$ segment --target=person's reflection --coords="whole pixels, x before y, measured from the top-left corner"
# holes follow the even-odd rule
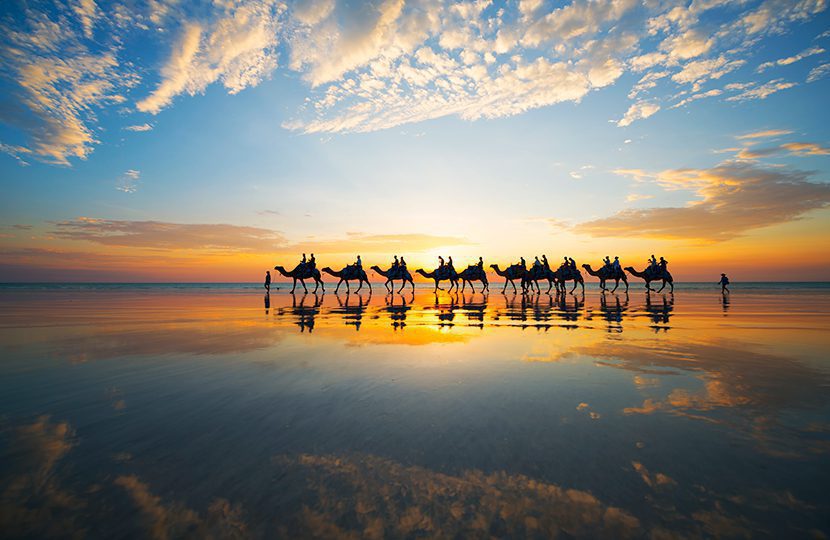
[[[339,307],[335,312],[340,314],[347,325],[353,325],[357,331],[359,331],[366,308],[371,298],[371,293],[365,301],[362,294],[358,293],[346,294],[345,303],[339,294],[335,294]],[[357,296],[357,304],[354,303],[353,296]]]
[[[721,301],[722,305],[723,315],[726,316],[728,312],[730,305],[730,297],[729,293],[723,291]]]
[[[269,312],[270,306],[270,294],[271,293],[267,292],[264,296],[264,300],[265,312],[266,316]]]
[[[406,325],[407,312],[411,309],[411,305],[414,300],[415,295],[413,290],[410,295],[410,298],[408,302],[404,295],[400,295],[401,303],[399,306],[395,302],[396,295],[392,294],[385,296],[386,306],[385,310],[388,314],[392,322],[391,324],[394,329],[403,329]]]

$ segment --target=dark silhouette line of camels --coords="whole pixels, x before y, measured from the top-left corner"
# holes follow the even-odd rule
[[[524,264],[512,264],[503,269],[497,264],[490,265],[494,272],[505,280],[501,293],[505,293],[509,284],[515,294],[518,290],[515,281],[519,281],[523,293],[541,293],[540,281],[548,281],[547,294],[555,288],[557,293],[567,293],[567,281],[573,281],[572,294],[579,285],[584,293],[585,286],[582,274],[572,259],[553,271],[547,263],[547,259],[543,257],[544,264],[535,263],[529,270]],[[641,271],[629,266],[621,270],[607,264],[594,270],[590,264],[582,264],[582,268],[590,275],[599,279],[601,291],[614,293],[622,281],[627,293],[629,288],[626,272],[645,281],[645,286],[648,291],[661,292],[668,284],[672,293],[674,286],[672,274],[663,267],[652,265]],[[448,293],[458,289],[461,281],[461,292],[465,291],[468,284],[475,293],[474,281],[482,282],[481,292],[489,291],[489,279],[480,259],[479,263],[470,265],[460,272],[456,271],[451,263],[440,266],[431,271],[420,268],[415,273],[434,281],[435,291],[446,290],[440,286],[442,281],[449,281]],[[293,279],[292,294],[299,280],[305,292],[309,292],[304,280],[312,279],[315,284],[314,293],[320,288],[325,292],[320,270],[315,267],[312,259],[311,264],[303,262],[290,271],[279,265],[274,267],[280,274]],[[372,288],[366,272],[360,265],[352,264],[338,271],[325,266],[321,271],[338,278],[335,294],[345,281],[347,294],[351,292],[349,281],[358,281],[359,285],[355,292],[360,291],[365,283],[371,294]],[[384,285],[388,293],[395,293],[395,281],[400,281],[399,295],[409,283],[414,293],[415,286],[412,274],[407,270],[405,265],[393,265],[386,271],[375,265],[370,268],[385,279]],[[662,281],[662,286],[658,289],[651,288],[651,282]],[[614,279],[615,286],[609,289],[607,282]]]

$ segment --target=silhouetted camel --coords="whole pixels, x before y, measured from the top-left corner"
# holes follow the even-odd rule
[[[391,267],[390,269],[385,271],[375,265],[371,267],[371,270],[386,278],[385,286],[390,293],[394,290],[394,280],[402,280],[402,285],[398,292],[400,293],[404,288],[408,281],[411,285],[414,292],[414,281],[407,269],[400,266],[396,267]],[[392,286],[390,287],[390,282]]]
[[[277,270],[282,276],[293,278],[293,286],[291,292],[293,293],[296,287],[297,280],[299,280],[305,292],[308,292],[304,280],[309,279],[313,279],[315,282],[315,287],[314,292],[316,293],[318,287],[322,287],[324,293],[325,291],[324,283],[321,278],[321,273],[316,268],[312,270],[308,265],[300,263],[294,270],[288,271],[282,266],[275,266],[274,269]]]
[[[532,291],[533,285],[535,285],[538,293],[541,291],[537,281],[544,280],[548,280],[549,284],[549,288],[545,293],[549,293],[556,281],[556,275],[549,267],[541,266],[533,266],[528,270],[523,278],[523,289],[527,288]]]
[[[625,267],[625,270],[634,276],[645,280],[646,288],[651,291],[650,282],[655,281],[662,280],[663,283],[661,288],[654,292],[661,292],[665,287],[667,282],[671,288],[671,292],[673,292],[673,279],[669,271],[658,268],[647,267],[644,271],[640,272],[632,267]]]
[[[452,289],[458,287],[458,273],[449,266],[438,267],[433,272],[428,272],[422,269],[417,269],[415,272],[427,278],[435,280],[435,290],[444,290],[439,285],[440,281],[450,281],[451,284],[448,291],[452,291]]]
[[[600,286],[603,291],[607,290],[605,282],[610,279],[615,279],[615,287],[609,292],[613,292],[618,288],[620,280],[624,281],[627,292],[629,285],[625,273],[621,271],[616,271],[612,268],[610,269],[605,266],[596,271],[593,270],[590,264],[583,264],[582,267],[591,275],[600,279]]]
[[[471,286],[474,293],[475,291],[473,281],[481,281],[483,285],[482,292],[485,290],[489,290],[489,285],[485,270],[477,265],[470,265],[460,273],[458,273],[458,277],[462,282],[462,293],[465,289],[468,282]]]
[[[369,288],[371,294],[372,289],[366,273],[363,269],[353,265],[348,265],[338,272],[328,267],[324,267],[322,271],[340,279],[334,292],[337,293],[341,284],[345,281],[347,288],[347,293],[350,293],[349,281],[355,280],[359,280],[359,286],[356,292],[359,292],[365,282]]]
[[[584,280],[580,271],[579,270],[561,266],[554,273],[557,284],[557,290],[561,284],[561,291],[566,292],[566,282],[570,280],[574,280],[574,286],[570,292],[573,293],[577,286],[577,284],[581,285],[583,294],[584,292]]]
[[[511,265],[502,271],[497,264],[492,264],[491,267],[496,273],[498,275],[505,278],[505,282],[502,293],[505,292],[508,283],[513,286],[514,294],[517,290],[514,281],[515,279],[523,280],[527,272],[526,268],[518,264]],[[525,286],[521,280],[523,291]]]

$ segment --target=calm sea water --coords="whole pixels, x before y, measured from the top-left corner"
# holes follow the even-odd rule
[[[493,537],[669,538],[674,537],[826,537],[830,532],[830,287],[826,284],[735,284],[727,297],[713,284],[678,284],[674,294],[647,294],[635,283],[628,294],[601,294],[591,285],[585,294],[545,295],[501,294],[500,282],[488,293],[434,294],[429,287],[390,296],[377,284],[373,294],[287,294],[284,285],[266,297],[259,284],[122,284],[0,285],[0,536],[7,537]]]

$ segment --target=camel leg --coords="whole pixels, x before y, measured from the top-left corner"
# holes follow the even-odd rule
[[[342,278],[338,283],[335,290],[335,294],[337,294],[340,286],[343,282]]]
[[[481,281],[483,281],[484,287],[483,291],[485,288],[488,292],[489,290],[489,283],[485,276],[485,278]]]
[[[615,283],[615,287],[609,292],[613,293],[615,292],[619,285],[619,279],[616,279]]]
[[[506,287],[508,283],[507,279],[504,283],[503,292],[502,290],[503,294],[504,294],[506,290]]]
[[[293,278],[293,286],[291,291],[292,295],[295,291],[297,280],[296,278]]]
[[[304,282],[304,279],[300,279],[300,282],[303,287],[305,293],[307,294],[308,292],[307,288]]]
[[[360,291],[363,285],[363,281],[361,278],[359,281],[359,286],[356,291],[356,293]],[[348,282],[347,283],[348,285]]]
[[[510,281],[510,282],[513,287],[514,291],[514,294],[516,294],[517,290],[515,284],[513,280]]]
[[[582,293],[584,296],[585,289],[584,280],[580,280],[579,283],[581,287]]]
[[[665,288],[666,284],[666,280],[664,279],[662,283],[662,285],[660,289],[655,292],[660,292]]]
[[[673,294],[673,281],[671,281],[670,284],[671,288],[670,290]]]
[[[370,294],[371,296],[372,291],[372,287],[370,282],[369,282],[367,278],[366,283],[369,289]]]

